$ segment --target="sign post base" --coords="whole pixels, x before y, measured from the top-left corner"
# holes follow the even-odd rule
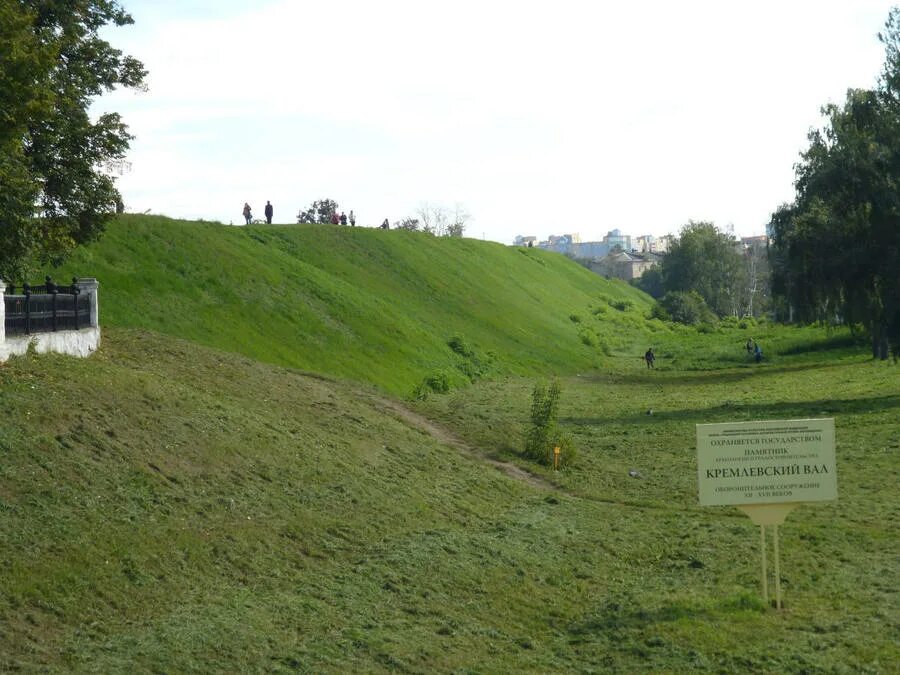
[[[776,609],[782,609],[781,592],[778,526],[784,523],[786,516],[800,504],[794,503],[782,503],[780,504],[761,504],[739,505],[738,508],[747,514],[755,524],[760,525],[760,535],[762,570],[762,593],[764,601],[768,606],[767,562],[766,555],[765,525],[772,526],[774,539],[774,563],[776,598]]]

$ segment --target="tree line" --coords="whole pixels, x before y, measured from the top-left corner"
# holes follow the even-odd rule
[[[411,231],[419,231],[437,236],[456,237],[462,237],[468,222],[472,216],[458,203],[452,208],[425,203],[417,209],[415,216],[410,216],[393,222],[392,227],[396,229]],[[297,216],[297,224],[308,224],[312,223],[327,224],[333,222],[334,216],[340,212],[338,201],[328,198],[313,201],[307,209],[301,209]]]
[[[826,123],[808,134],[809,145],[796,165],[795,200],[776,209],[767,226],[770,243],[764,250],[753,246],[741,250],[734,237],[708,222],[689,222],[683,229],[659,267],[646,272],[635,284],[659,300],[653,313],[660,317],[688,323],[711,322],[718,317],[769,314],[780,320],[845,324],[870,336],[873,358],[900,357],[900,7],[893,7],[878,38],[885,48],[885,62],[875,89],[849,89],[843,104],[828,104],[821,109]]]

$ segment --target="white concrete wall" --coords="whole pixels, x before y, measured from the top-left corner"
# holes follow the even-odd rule
[[[78,330],[69,330],[5,337],[5,308],[3,297],[7,285],[0,280],[0,362],[5,362],[11,356],[22,355],[27,352],[29,345],[33,343],[37,353],[60,353],[85,358],[98,349],[100,342],[98,288],[99,284],[95,278],[80,278],[76,283],[82,293],[91,293],[91,310],[90,327]]]
[[[100,327],[92,327],[76,331],[69,330],[12,337],[8,337],[0,343],[0,362],[4,362],[11,356],[22,355],[26,353],[30,344],[33,343],[38,353],[47,353],[51,352],[67,354],[79,357],[87,357],[100,346]]]

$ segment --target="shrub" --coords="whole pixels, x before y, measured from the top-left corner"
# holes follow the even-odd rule
[[[716,319],[714,315],[700,295],[694,291],[688,292],[675,291],[668,293],[656,304],[651,312],[651,317],[689,325],[694,325],[702,323],[715,323]]]
[[[553,466],[554,447],[560,447],[560,467],[569,466],[574,460],[577,454],[570,436],[561,432],[557,423],[559,399],[561,391],[559,381],[554,379],[548,387],[542,382],[535,385],[532,396],[531,414],[531,427],[526,435],[525,455],[535,461],[548,466]]]
[[[468,344],[464,338],[460,335],[453,335],[448,341],[448,345],[452,351],[461,356],[468,358],[474,356],[474,351]]]
[[[423,380],[416,388],[413,393],[414,398],[419,399],[423,399],[432,393],[438,393],[443,394],[449,392],[451,387],[450,382],[450,377],[446,371],[438,370],[427,375]]]
[[[596,347],[600,344],[597,335],[593,331],[583,326],[578,332],[581,342],[587,346],[592,347]]]
[[[575,314],[571,314],[569,317],[570,321],[574,323],[581,323],[582,319],[579,315]]]
[[[454,335],[447,343],[450,348],[459,357],[453,365],[471,382],[475,382],[489,373],[495,361],[495,355],[489,352],[484,357],[480,357],[461,335]]]
[[[618,310],[623,312],[630,309],[634,306],[633,302],[629,300],[609,300],[609,305]]]

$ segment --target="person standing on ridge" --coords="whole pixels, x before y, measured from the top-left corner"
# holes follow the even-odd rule
[[[251,212],[251,208],[249,204],[245,202],[242,212],[243,218],[244,216],[246,226],[251,224],[252,215]]]
[[[347,217],[345,213],[341,211],[340,218],[340,223],[343,227],[347,225]]]
[[[349,221],[351,226],[355,226],[356,220],[353,210],[351,210],[349,216]]]
[[[266,218],[267,224],[271,224],[273,216],[273,207],[269,201],[267,201],[264,212]]]

